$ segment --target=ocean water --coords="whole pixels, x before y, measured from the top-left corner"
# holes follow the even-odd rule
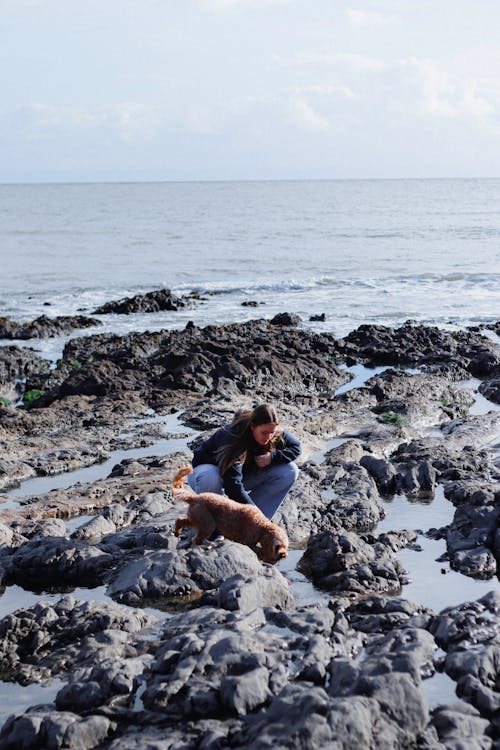
[[[167,286],[180,295],[196,290],[206,298],[195,309],[149,315],[101,316],[105,329],[119,332],[184,326],[189,319],[200,325],[225,323],[259,317],[269,318],[281,311],[297,312],[308,326],[341,336],[367,321],[396,326],[409,318],[445,327],[496,321],[500,316],[500,180],[494,179],[380,180],[33,185],[0,185],[0,314],[23,322],[44,313],[50,316],[90,312],[103,302]],[[326,313],[325,323],[309,323],[310,315]],[[259,302],[258,308],[241,306],[246,300]]]

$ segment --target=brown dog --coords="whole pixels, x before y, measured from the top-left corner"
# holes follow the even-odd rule
[[[201,544],[217,529],[228,539],[255,548],[259,545],[261,550],[256,549],[262,562],[274,564],[287,556],[288,539],[284,530],[272,522],[255,506],[236,502],[221,495],[210,493],[196,494],[189,490],[183,488],[183,479],[193,471],[189,465],[179,469],[175,475],[173,483],[173,498],[189,503],[188,516],[176,518],[175,533],[178,537],[183,528],[194,528],[198,531],[195,538],[195,544]]]

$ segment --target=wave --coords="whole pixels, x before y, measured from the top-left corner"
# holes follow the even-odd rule
[[[476,273],[457,272],[441,274],[423,272],[425,273],[384,275],[384,276],[340,278],[328,275],[323,275],[302,280],[290,279],[267,282],[254,280],[214,281],[196,284],[183,284],[174,286],[174,291],[183,294],[193,292],[204,295],[242,294],[302,292],[317,288],[346,289],[383,289],[389,286],[412,286],[416,284],[437,287],[441,285],[468,285],[472,287],[483,286],[500,289],[500,274],[490,273]]]

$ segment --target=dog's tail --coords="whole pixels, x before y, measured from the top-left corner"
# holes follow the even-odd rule
[[[188,502],[196,496],[190,488],[184,488],[184,478],[193,472],[191,466],[184,466],[179,468],[174,477],[172,485],[172,493],[175,499],[181,501]]]
[[[182,489],[183,487],[185,477],[192,473],[192,468],[188,465],[179,468],[174,476],[173,483],[173,489]]]

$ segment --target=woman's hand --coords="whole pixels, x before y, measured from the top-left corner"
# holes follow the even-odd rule
[[[263,468],[271,464],[272,456],[270,452],[266,453],[261,455],[256,455],[254,458],[256,464],[259,468]]]

